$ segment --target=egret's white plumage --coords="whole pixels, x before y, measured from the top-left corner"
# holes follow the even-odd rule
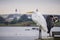
[[[48,34],[47,35],[48,28],[47,30],[47,25],[46,21],[44,17],[40,12],[36,11],[35,10],[32,14],[32,19],[39,27],[40,30],[41,28],[41,34],[39,34],[39,39],[41,35],[41,38],[47,38]],[[40,33],[40,32],[39,31],[39,33]]]
[[[47,25],[46,21],[44,17],[40,12],[36,11],[35,10],[32,14],[32,19],[39,27],[40,25],[40,28],[47,32],[48,30],[47,29]]]

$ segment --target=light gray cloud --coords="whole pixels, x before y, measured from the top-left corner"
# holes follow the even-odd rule
[[[21,10],[23,11],[21,12],[25,11],[23,12],[27,11],[32,10],[36,8],[38,8],[42,10],[40,11],[50,10],[48,12],[52,9],[53,10],[58,9],[56,10],[60,10],[59,6],[60,8],[60,0],[0,0],[0,10],[3,10],[2,12],[0,11],[1,13],[5,11],[5,12],[9,13],[7,12],[10,11],[12,12],[13,9],[17,8]]]

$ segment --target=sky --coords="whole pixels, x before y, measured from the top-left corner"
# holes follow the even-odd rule
[[[59,14],[60,12],[60,0],[0,0],[0,14],[11,14],[15,13],[15,9],[17,9],[19,14],[22,13],[22,14],[28,12],[33,11],[37,9],[40,11],[38,12],[45,13],[49,13],[47,14],[52,13]]]

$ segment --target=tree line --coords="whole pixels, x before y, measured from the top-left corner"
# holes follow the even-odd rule
[[[7,22],[10,20],[6,21],[6,19],[1,16],[0,17],[0,24],[7,24],[5,25],[11,24],[15,24],[28,21],[32,21],[32,19],[29,19],[27,15],[25,14],[20,17],[19,18],[17,21],[17,17],[13,18],[14,19],[10,22]]]

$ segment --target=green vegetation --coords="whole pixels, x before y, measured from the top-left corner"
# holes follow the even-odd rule
[[[22,22],[14,24],[6,24],[8,25],[4,24],[0,24],[0,26],[36,26],[36,24],[32,21],[25,21],[27,22]]]
[[[5,18],[1,16],[0,17],[0,26],[38,26],[32,21],[31,17],[30,20],[26,14],[23,15],[18,17],[20,18],[18,20],[17,17],[14,17],[12,21],[9,19],[11,16],[9,16],[6,18]],[[58,23],[57,21],[55,24],[55,27],[60,27],[60,19]],[[8,19],[8,20],[7,21],[7,19]]]
[[[60,27],[60,19],[59,21],[55,23],[56,28],[57,27]]]
[[[13,21],[10,23],[7,24],[3,23],[5,24],[0,24],[0,26],[38,26],[32,21],[27,21],[19,22],[17,23],[15,19],[14,21]],[[55,27],[60,27],[60,21],[55,23]]]

